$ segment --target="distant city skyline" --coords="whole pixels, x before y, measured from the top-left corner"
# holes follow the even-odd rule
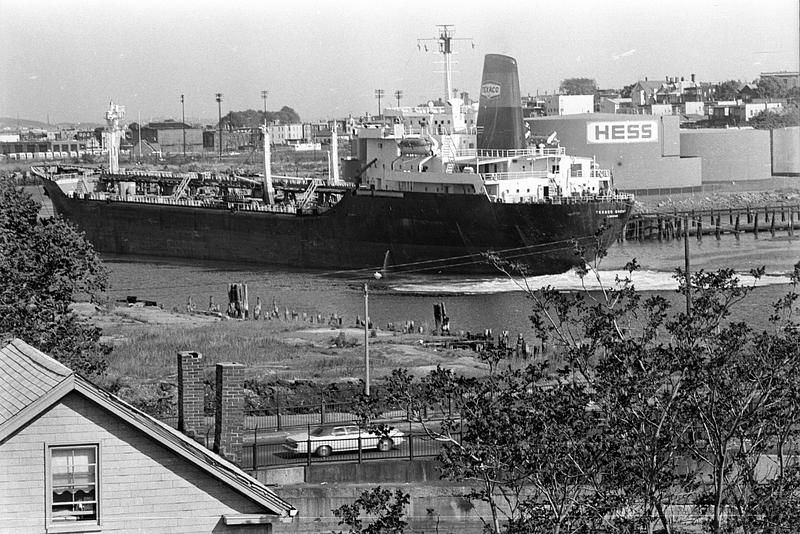
[[[442,59],[434,42],[418,47],[418,39],[437,37],[437,24],[453,24],[456,37],[473,39],[455,42],[453,87],[477,97],[484,54],[508,53],[518,60],[522,94],[554,92],[563,78],[593,77],[601,88],[618,88],[647,77],[653,81],[696,74],[698,81],[753,80],[762,72],[800,69],[800,11],[797,0],[770,0],[756,5],[743,1],[677,0],[664,7],[653,3],[607,0],[603,2],[484,1],[424,2],[298,1],[278,4],[250,1],[215,3],[208,0],[114,4],[92,0],[40,1],[0,0],[0,116],[52,122],[100,122],[110,100],[127,107],[126,121],[181,117],[180,95],[185,94],[186,118],[217,121],[216,93],[222,93],[222,112],[264,108],[261,91],[268,91],[267,108],[271,111],[289,105],[306,121],[377,113],[376,88],[386,92],[382,107],[396,105],[395,90],[403,90],[402,105],[415,105],[443,95]]]

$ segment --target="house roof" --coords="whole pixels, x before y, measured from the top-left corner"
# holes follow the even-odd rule
[[[662,86],[663,82],[659,81],[651,80],[639,80],[635,85],[637,85],[643,89],[653,91],[657,91]]]
[[[35,417],[46,410],[70,392],[77,392],[138,429],[165,447],[206,472],[221,482],[263,506],[272,514],[283,517],[293,517],[297,511],[270,489],[235,465],[197,443],[168,425],[133,407],[109,392],[91,383],[60,363],[21,340],[15,339],[0,348],[0,444]]]
[[[172,129],[191,129],[191,126],[182,122],[168,119],[168,120],[157,122],[151,122],[146,125],[141,126],[145,129],[145,127],[157,130]]]

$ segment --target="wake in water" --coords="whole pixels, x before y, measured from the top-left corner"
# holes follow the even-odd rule
[[[592,272],[582,280],[573,270],[562,274],[513,279],[505,277],[460,279],[430,279],[398,284],[391,287],[394,291],[405,293],[461,294],[488,294],[525,291],[527,287],[534,290],[549,286],[556,289],[568,291],[585,289],[598,290],[602,286],[612,288],[617,280],[630,276],[636,290],[657,291],[677,290],[678,282],[673,273],[647,270],[639,270],[630,275],[626,270],[600,271],[600,282]],[[786,284],[790,281],[788,275],[773,274],[764,276],[756,282],[756,286]],[[738,277],[742,285],[753,285],[754,279],[749,273],[741,273]]]

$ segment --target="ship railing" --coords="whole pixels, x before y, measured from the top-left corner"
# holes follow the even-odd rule
[[[611,179],[611,172],[607,169],[595,169],[590,171],[589,176],[590,178],[605,179]],[[584,174],[582,170],[578,169],[570,172],[570,178],[582,178]]]
[[[511,158],[529,156],[562,156],[566,153],[564,147],[549,147],[545,148],[533,147],[522,149],[461,149],[456,152],[456,157],[475,157],[489,159],[496,159]]]
[[[481,176],[484,182],[490,182],[506,180],[544,179],[548,178],[548,171],[520,171],[518,172],[506,172],[486,173],[482,173]]]
[[[559,195],[553,195],[540,199],[540,202],[556,204],[576,204],[601,201],[612,202],[628,202],[633,200],[633,195],[625,193],[616,193],[611,191],[607,192],[602,192],[598,194]]]
[[[91,200],[125,202],[166,205],[198,207],[219,207],[223,205],[214,199],[199,199],[183,198],[175,199],[171,197],[152,195],[122,195],[111,193],[98,192],[83,194],[74,191],[71,195],[75,198],[82,198]],[[228,202],[224,206],[233,211],[249,211],[296,214],[297,210],[294,205],[286,204],[276,204],[270,205],[257,202]]]

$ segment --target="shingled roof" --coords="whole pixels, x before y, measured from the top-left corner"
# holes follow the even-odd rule
[[[91,383],[57,361],[21,340],[15,339],[0,348],[0,443],[70,392],[77,392],[146,434],[150,437],[223,483],[260,504],[277,516],[291,519],[298,511],[270,489],[235,465],[197,443],[168,425],[133,407],[109,392]]]

